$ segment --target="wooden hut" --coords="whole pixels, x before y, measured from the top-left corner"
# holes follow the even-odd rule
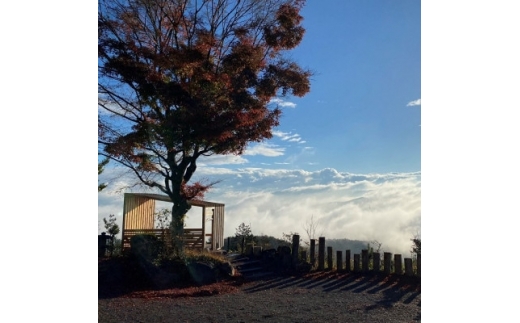
[[[144,193],[124,193],[124,204],[122,230],[122,236],[123,250],[130,248],[130,240],[133,235],[146,233],[164,237],[169,234],[169,229],[155,229],[155,201],[172,202],[168,196],[164,195]],[[185,247],[188,248],[203,250],[217,250],[223,247],[224,243],[224,204],[205,201],[188,201],[192,207],[200,207],[202,210],[201,228],[184,228],[184,237]]]

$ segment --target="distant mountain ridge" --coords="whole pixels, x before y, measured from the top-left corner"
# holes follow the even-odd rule
[[[376,251],[378,246],[368,241],[354,240],[343,238],[341,239],[325,239],[325,244],[326,248],[330,246],[335,251],[340,251],[345,252],[345,250],[350,250],[352,254],[360,254],[363,249],[367,249],[369,246]],[[291,246],[291,243],[285,240],[265,235],[253,237],[255,245],[262,247],[265,249],[276,248],[282,245]],[[226,238],[225,239],[223,249],[228,250],[228,240],[230,243],[230,250],[238,250],[241,239],[237,239],[236,237],[231,236]],[[308,248],[307,244],[308,240],[300,236],[301,241],[300,245],[304,248]],[[319,243],[319,239],[316,239],[316,252],[318,249]],[[250,237],[246,239],[246,245],[251,243]]]

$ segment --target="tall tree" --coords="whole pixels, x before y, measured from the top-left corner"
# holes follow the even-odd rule
[[[125,166],[132,171],[143,184],[159,189],[172,199],[172,227],[174,235],[183,236],[184,216],[190,207],[187,201],[201,197],[211,184],[197,182],[189,183],[197,167],[196,161],[201,156],[216,154],[242,154],[249,142],[259,142],[272,137],[271,129],[279,124],[280,110],[269,104],[273,97],[289,95],[304,96],[310,89],[310,71],[303,69],[284,55],[285,51],[295,48],[301,41],[305,31],[300,24],[303,18],[299,13],[305,1],[298,0],[100,0],[98,14],[98,104],[100,109],[98,133],[100,154]]]

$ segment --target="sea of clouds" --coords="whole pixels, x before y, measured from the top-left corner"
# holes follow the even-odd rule
[[[250,225],[255,235],[265,234],[281,238],[283,233],[297,232],[306,240],[305,225],[312,218],[320,222],[315,234],[328,238],[370,241],[376,240],[382,244],[381,251],[410,255],[411,243],[410,239],[419,234],[421,230],[421,173],[356,174],[339,172],[330,168],[314,171],[254,168],[245,168],[233,169],[213,167],[199,167],[196,174],[198,179],[206,179],[210,181],[221,181],[205,196],[206,200],[225,204],[225,236],[232,236],[239,225],[243,223]],[[127,177],[121,176],[114,180],[112,172],[112,180],[108,188],[99,193],[98,200],[99,232],[103,230],[103,218],[115,213],[120,224],[123,207],[123,192],[142,192],[147,190],[142,187],[135,187],[118,192],[122,187],[127,186],[130,181]],[[193,208],[188,215],[188,227],[192,223],[199,223],[201,218],[199,208]],[[100,178],[100,182],[111,177],[110,170]],[[167,207],[169,205],[159,203],[156,208]]]

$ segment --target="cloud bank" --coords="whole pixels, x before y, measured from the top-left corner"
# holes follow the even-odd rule
[[[221,181],[213,190],[206,195],[206,200],[225,203],[225,236],[232,236],[240,223],[250,224],[254,234],[264,234],[281,237],[282,233],[297,232],[305,238],[305,231],[303,227],[311,216],[320,221],[319,231],[327,238],[344,238],[369,241],[376,240],[383,244],[382,251],[397,253],[409,256],[412,237],[420,232],[421,220],[421,173],[359,174],[345,173],[329,168],[313,172],[298,170],[247,168],[233,170],[213,167],[200,167],[197,171],[197,176]],[[122,194],[113,193],[115,187],[123,185],[126,181],[111,183],[108,190],[99,193],[98,209],[100,222],[111,213],[121,217],[123,204]],[[200,213],[189,214],[188,218],[197,221]],[[143,189],[133,189],[135,193]]]

